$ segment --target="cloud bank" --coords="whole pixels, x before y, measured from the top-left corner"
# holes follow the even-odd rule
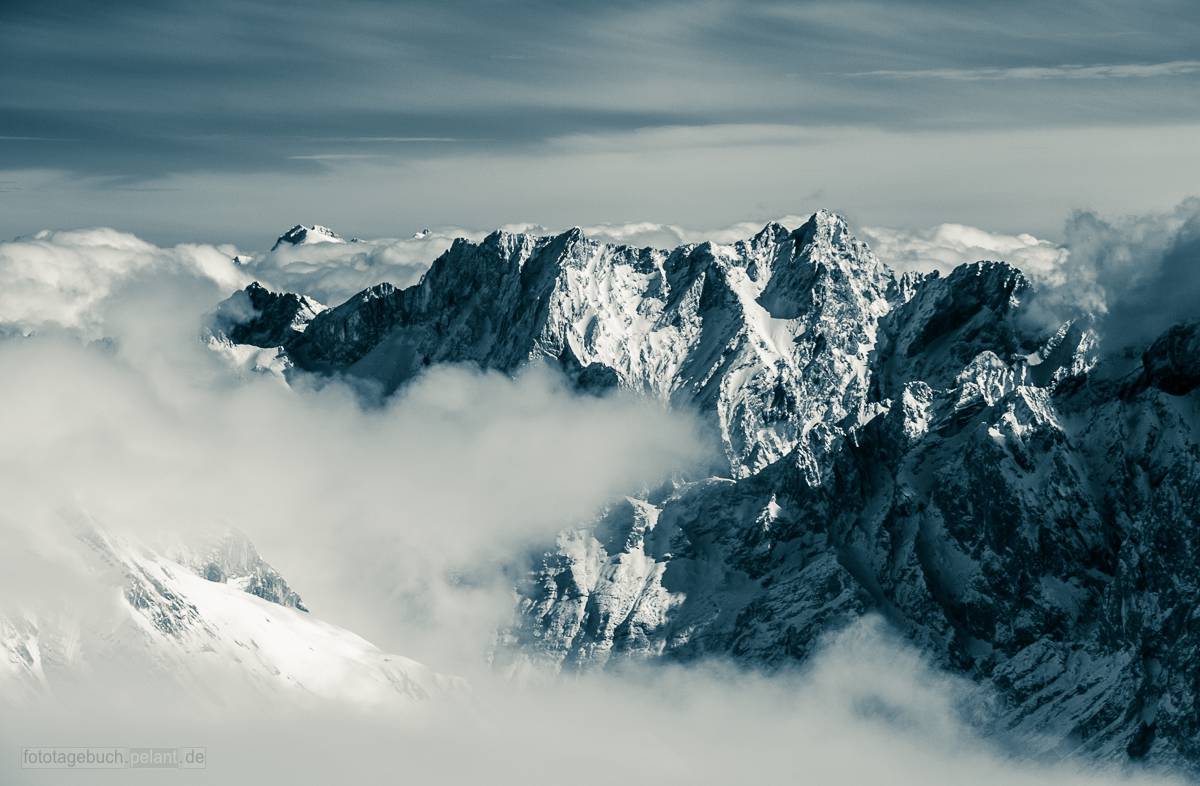
[[[1060,245],[1026,234],[1008,235],[959,224],[942,224],[926,230],[908,230],[868,227],[860,231],[871,245],[878,257],[898,272],[929,272],[935,270],[945,275],[962,263],[983,260],[1001,260],[1009,262],[1035,278],[1053,276],[1061,269],[1068,252]]]
[[[726,784],[746,781],[801,782],[838,786],[880,783],[914,786],[935,783],[970,783],[985,786],[1032,786],[1052,782],[1068,786],[1169,786],[1183,781],[1141,773],[1121,774],[1074,763],[1037,764],[1006,754],[971,731],[965,720],[990,700],[971,685],[933,670],[877,619],[869,618],[825,642],[802,672],[768,677],[717,664],[589,675],[545,685],[518,685],[497,681],[478,682],[469,701],[435,706],[414,717],[367,713],[337,706],[299,715],[291,708],[231,705],[215,711],[187,703],[166,702],[137,684],[98,686],[65,702],[58,712],[40,711],[20,718],[0,713],[0,735],[25,740],[128,740],[149,745],[206,747],[208,768],[184,773],[153,772],[157,782],[181,781],[224,784],[283,783],[300,785],[377,780],[381,776],[432,784],[488,783],[517,786],[557,778],[584,786],[614,784]],[[128,772],[71,772],[80,783],[127,783]],[[12,783],[42,783],[44,773],[14,771]]]
[[[1006,235],[955,224],[945,224],[926,230],[866,228],[861,231],[882,259],[898,271],[947,273],[959,264],[983,259],[1007,261],[1019,268],[1039,286],[1032,310],[1036,317],[1054,325],[1090,313],[1115,350],[1147,343],[1175,323],[1200,317],[1200,199],[1190,198],[1168,211],[1113,218],[1091,211],[1076,211],[1067,219],[1061,244],[1040,239],[1028,234]]]
[[[1091,212],[1077,212],[1067,223],[1065,244],[1071,251],[1048,297],[1098,312],[1110,337],[1127,344],[1147,343],[1175,322],[1200,317],[1200,201],[1192,197],[1168,212],[1108,219]]]
[[[325,243],[293,246],[284,243],[274,250],[246,257],[241,267],[244,272],[275,291],[288,291],[304,293],[326,304],[337,305],[363,289],[385,281],[402,288],[416,282],[428,267],[431,261],[448,248],[457,236],[483,236],[462,228],[445,227],[435,230],[418,232],[409,238],[358,240],[348,243]]]
[[[200,245],[182,245],[171,248],[160,248],[127,233],[104,228],[75,231],[46,231],[0,244],[0,323],[29,330],[59,328],[77,330],[91,338],[100,338],[99,310],[118,288],[144,275],[183,275],[207,280],[222,291],[231,291],[246,285],[251,280],[229,263],[233,247],[222,248]]]
[[[1084,769],[1077,762],[1034,766],[979,738],[971,724],[986,718],[988,696],[931,668],[872,620],[831,641],[804,672],[768,677],[711,665],[609,674],[523,685],[499,681],[486,667],[491,634],[510,610],[510,568],[521,554],[608,502],[704,464],[710,444],[688,416],[633,397],[577,397],[551,371],[536,367],[515,379],[459,367],[434,368],[389,402],[367,410],[340,384],[289,389],[268,376],[233,369],[200,341],[206,316],[218,300],[249,277],[222,247],[156,247],[119,232],[49,233],[0,245],[0,279],[24,296],[0,297],[0,320],[9,336],[0,341],[0,542],[0,596],[6,610],[29,602],[91,609],[89,574],[61,545],[82,522],[143,539],[182,537],[229,525],[245,531],[320,617],[345,625],[388,649],[472,678],[474,696],[406,719],[331,706],[318,712],[237,702],[235,683],[211,685],[214,694],[233,696],[220,711],[157,684],[148,692],[137,669],[99,668],[104,677],[33,705],[0,708],[0,738],[38,744],[204,745],[214,758],[200,778],[219,783],[325,782],[387,772],[432,782],[524,783],[551,775],[585,783],[811,779],[820,783],[964,781],[997,785],[1167,782]],[[1082,298],[1094,289],[1112,321],[1138,325],[1186,307],[1196,258],[1195,202],[1139,221],[1076,215],[1062,249],[1026,235],[1000,235],[951,224],[907,236],[882,234],[881,254],[915,268],[945,268],[958,257],[1026,255],[1037,276]],[[420,264],[417,247],[392,240],[369,249],[360,269],[342,271],[339,260],[364,252],[352,247],[316,247],[324,257],[266,259],[254,272],[337,294],[363,277]],[[681,227],[643,224],[589,227],[594,235],[638,243],[655,237],[700,238]],[[728,239],[749,234],[745,225],[730,228]]]

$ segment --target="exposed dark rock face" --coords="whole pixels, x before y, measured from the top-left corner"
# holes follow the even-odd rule
[[[1200,321],[1174,325],[1150,345],[1143,356],[1144,382],[1173,395],[1185,395],[1200,386]]]
[[[363,291],[347,302],[325,312],[321,320],[315,320],[308,327],[314,330],[311,336],[298,335],[287,344],[290,356],[299,366],[313,370],[340,370],[349,368],[375,347],[397,323],[400,312],[399,294],[391,284],[383,283]]]
[[[321,306],[305,296],[288,293],[272,293],[255,281],[224,304],[218,312],[218,318],[225,322],[223,326],[228,336],[234,343],[265,347],[281,346],[292,341],[300,335],[309,321],[321,310]]]
[[[878,612],[940,663],[994,687],[1002,700],[999,725],[1047,752],[1090,751],[1098,757],[1200,765],[1200,412],[1198,323],[1176,326],[1150,345],[1132,377],[1125,359],[1105,355],[1091,324],[1082,320],[1047,329],[1026,314],[1033,287],[1017,269],[998,261],[963,265],[947,276],[893,276],[836,216],[822,211],[795,232],[775,225],[734,246],[684,246],[671,252],[599,245],[575,230],[550,238],[495,233],[479,244],[458,241],[415,287],[400,291],[382,284],[321,315],[283,345],[298,368],[368,377],[393,390],[431,363],[465,361],[510,372],[539,357],[558,364],[583,387],[620,386],[698,409],[720,433],[727,463],[718,474],[615,505],[595,522],[563,532],[556,547],[537,559],[523,585],[508,658],[537,658],[564,668],[600,667],[622,658],[690,659],[719,654],[770,668],[804,659],[822,634],[868,612]]]
[[[470,362],[510,373],[534,359],[579,368],[585,387],[613,384],[699,409],[719,431],[732,471],[739,476],[755,472],[799,447],[811,473],[818,473],[826,451],[837,438],[836,424],[863,404],[867,363],[879,317],[887,311],[892,278],[865,245],[851,238],[841,218],[823,211],[793,233],[775,224],[735,246],[683,246],[670,252],[599,244],[575,229],[551,238],[495,232],[479,244],[459,240],[435,262],[420,283],[403,291],[381,283],[314,318],[303,333],[283,344],[297,369],[369,379],[392,391],[435,362]]]
[[[265,600],[302,611],[308,611],[301,598],[272,566],[262,559],[248,538],[236,531],[230,531],[203,548],[190,550],[178,555],[180,561],[190,566],[199,575],[210,581],[230,584]]]

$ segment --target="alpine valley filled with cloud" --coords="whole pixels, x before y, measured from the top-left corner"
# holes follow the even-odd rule
[[[0,281],[0,749],[0,783],[891,784],[1186,784],[1200,778],[1200,241],[1197,13],[1179,3],[1034,5],[716,2],[555,6],[497,3],[220,3],[205,10],[181,3],[13,4],[0,19]]]

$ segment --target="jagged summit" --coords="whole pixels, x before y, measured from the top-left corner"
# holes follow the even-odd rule
[[[307,225],[297,224],[278,237],[271,250],[274,251],[285,245],[297,246],[302,245],[310,245],[324,243],[336,243],[340,244],[346,242],[341,236],[327,227],[320,225]]]
[[[325,310],[325,306],[307,296],[290,293],[274,293],[255,281],[220,304],[214,314],[217,329],[227,334],[234,343],[265,347],[275,347],[284,345],[295,335],[303,332],[314,317]]]
[[[768,242],[780,242],[789,232],[788,228],[777,222],[772,221],[767,224],[755,235],[746,242],[760,244]]]
[[[510,372],[537,357],[557,362],[569,352],[582,368],[597,364],[610,368],[621,386],[679,404],[698,404],[721,432],[733,475],[746,474],[782,457],[800,444],[814,468],[827,447],[823,438],[810,443],[807,433],[854,413],[851,391],[860,389],[878,318],[888,310],[889,273],[836,215],[823,210],[795,232],[769,227],[750,240],[728,245],[707,243],[662,250],[604,243],[588,238],[578,226],[549,237],[497,230],[479,242],[459,239],[433,263],[421,282],[402,291],[378,286],[313,319],[306,330],[283,345],[296,367],[325,373],[334,371],[374,379],[390,391],[435,362],[471,362]],[[847,398],[831,406],[804,393],[816,381],[846,390]]]
[[[840,242],[843,237],[850,234],[847,221],[840,215],[827,209],[819,209],[797,231],[804,235],[823,238],[825,242],[834,243]]]

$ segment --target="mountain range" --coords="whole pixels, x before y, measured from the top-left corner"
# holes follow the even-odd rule
[[[1141,347],[1107,333],[1102,314],[1058,313],[1029,278],[1002,260],[965,263],[947,275],[892,272],[835,214],[820,210],[795,230],[771,223],[745,241],[661,250],[596,242],[576,228],[550,237],[497,231],[478,242],[458,239],[412,287],[379,283],[330,308],[305,295],[248,286],[214,311],[212,344],[288,380],[315,375],[343,378],[372,397],[388,396],[437,363],[462,363],[513,374],[531,363],[553,364],[583,396],[629,390],[696,413],[712,431],[721,455],[708,471],[611,504],[594,521],[571,522],[521,569],[513,620],[500,634],[494,661],[504,671],[609,669],[623,662],[726,660],[765,671],[800,666],[825,636],[868,614],[877,615],[944,668],[967,676],[997,697],[987,724],[1033,752],[1200,768],[1200,394],[1200,322],[1182,322]],[[206,626],[172,595],[210,582],[302,618],[304,603],[247,545],[235,540],[168,561],[169,576],[127,557],[127,603],[160,634],[180,638],[172,626]],[[426,695],[453,681],[406,662],[403,678],[373,660],[372,674],[412,695]],[[295,227],[275,245],[339,241],[324,227]],[[10,653],[26,640],[19,625],[4,629]]]

